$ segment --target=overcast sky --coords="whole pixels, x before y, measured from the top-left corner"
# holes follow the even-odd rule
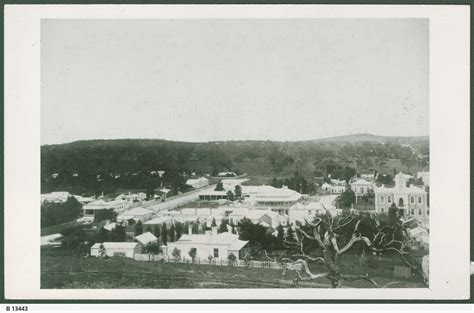
[[[237,140],[241,139],[304,140],[358,133],[409,136],[429,134],[429,25],[427,19],[310,19],[302,20],[249,19],[245,20],[42,20],[42,144],[54,144],[86,139],[131,138],[155,138],[184,141]]]

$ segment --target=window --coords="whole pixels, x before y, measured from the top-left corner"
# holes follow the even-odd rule
[[[414,215],[414,209],[411,209],[410,213],[412,214],[410,215]]]
[[[429,215],[429,210],[427,210],[427,215]]]
[[[384,198],[382,195],[380,199],[381,203],[384,203]]]
[[[415,203],[415,200],[413,196],[411,196],[410,199],[410,203],[413,204]]]
[[[387,199],[388,203],[389,203],[393,202],[391,200],[391,196],[388,196]]]
[[[418,204],[421,204],[422,202],[422,198],[420,195],[418,198]]]
[[[419,216],[420,215],[422,215],[422,210],[420,208],[418,211]]]
[[[384,208],[381,208],[380,212],[381,210],[381,213],[384,213]]]
[[[214,258],[219,258],[219,249],[218,248],[214,248]]]

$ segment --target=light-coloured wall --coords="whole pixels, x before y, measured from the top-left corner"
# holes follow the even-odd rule
[[[137,245],[136,248],[125,248],[127,249],[121,248],[106,248],[106,255],[109,257],[113,257],[115,253],[125,253],[125,257],[134,259],[134,254],[140,250],[140,245]],[[91,256],[96,256],[96,257],[100,256],[99,252],[100,248],[91,248]]]
[[[190,258],[189,251],[193,248],[197,249],[196,257],[204,260],[208,259],[209,255],[212,255],[214,260],[227,260],[229,254],[227,245],[211,244],[198,244],[184,243],[175,242],[171,243],[168,243],[167,255],[171,258],[173,257],[172,254],[174,249],[177,248],[181,251],[181,257]],[[219,257],[214,259],[214,250],[215,248],[219,249]],[[238,259],[238,253],[236,254],[234,253]]]

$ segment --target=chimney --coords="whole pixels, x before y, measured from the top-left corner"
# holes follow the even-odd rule
[[[188,225],[188,235],[192,235],[193,231],[192,233],[192,225]]]
[[[217,226],[213,226],[212,229],[212,236],[217,236]]]

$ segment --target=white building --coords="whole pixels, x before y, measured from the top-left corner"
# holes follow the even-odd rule
[[[91,248],[91,256],[95,256],[98,257],[102,255],[100,250],[102,244],[105,249],[105,255],[109,257],[125,257],[133,259],[135,254],[141,252],[141,246],[136,242],[106,242],[102,243],[98,243],[94,244]]]
[[[58,233],[55,233],[57,234],[53,234],[44,236],[41,237],[41,246],[60,246],[62,242],[58,241],[63,238],[63,235]]]
[[[302,199],[302,195],[299,193],[284,186],[281,188],[277,188],[270,186],[264,186],[242,186],[242,193],[244,197],[248,197],[253,206],[258,209],[270,209],[277,212],[281,215],[288,215],[288,209],[294,204]]]
[[[391,188],[383,186],[374,189],[375,195],[375,209],[377,213],[388,213],[388,209],[394,204],[398,207],[399,213],[405,216],[412,216],[418,219],[426,219],[429,214],[429,209],[427,203],[427,193],[424,189],[411,185],[407,188],[406,183],[411,176],[400,173],[395,176],[395,187]]]
[[[181,257],[190,258],[189,253],[194,248],[196,252],[196,258],[203,260],[208,260],[209,256],[214,260],[219,261],[224,260],[222,261],[228,260],[228,258],[231,253],[238,259],[241,257],[240,253],[241,249],[249,242],[240,240],[238,235],[227,232],[217,234],[217,227],[213,227],[212,231],[208,231],[204,234],[191,234],[189,230],[188,235],[182,235],[178,241],[174,242],[170,242],[163,253],[171,258],[175,248],[179,250]]]
[[[83,206],[84,218],[89,219],[94,219],[96,212],[103,210],[113,209],[117,212],[121,212],[125,210],[129,207],[129,202],[124,200],[117,200],[109,201],[107,202],[101,199],[94,201],[87,204]]]
[[[366,195],[371,189],[373,192],[374,186],[374,184],[373,183],[361,178],[352,183],[351,186],[352,191],[354,192],[356,196],[361,196]]]
[[[133,194],[129,192],[128,194],[121,194],[119,195],[114,199],[119,200],[123,200],[131,202],[136,202],[136,201],[140,202],[144,201],[147,197],[146,193],[140,192],[135,194],[135,193]]]
[[[68,197],[70,197],[71,196],[69,192],[50,192],[52,193],[41,194],[41,203],[48,202],[59,203],[63,203],[67,201]]]
[[[158,241],[157,237],[155,236],[150,232],[147,232],[135,237],[135,240],[144,246],[148,244],[157,243]]]
[[[232,172],[220,172],[219,174],[218,172],[218,177],[233,177],[237,176],[236,173]]]
[[[173,221],[182,223],[189,222],[194,222],[198,221],[211,228],[213,219],[217,225],[221,224],[226,215],[224,210],[220,208],[184,208],[179,210],[169,212],[171,217],[172,215]]]
[[[146,209],[142,207],[137,207],[126,211],[121,214],[117,216],[117,222],[126,222],[132,219],[136,221],[136,222],[141,221],[142,223],[147,221],[151,219],[152,218],[154,213],[152,210]]]
[[[204,177],[199,177],[201,178],[193,179],[189,179],[186,181],[186,185],[188,185],[196,189],[197,189],[209,186],[209,181],[208,179]]]
[[[332,194],[339,194],[343,193],[346,189],[346,186],[337,185],[333,185],[332,187],[331,185],[330,192]]]

